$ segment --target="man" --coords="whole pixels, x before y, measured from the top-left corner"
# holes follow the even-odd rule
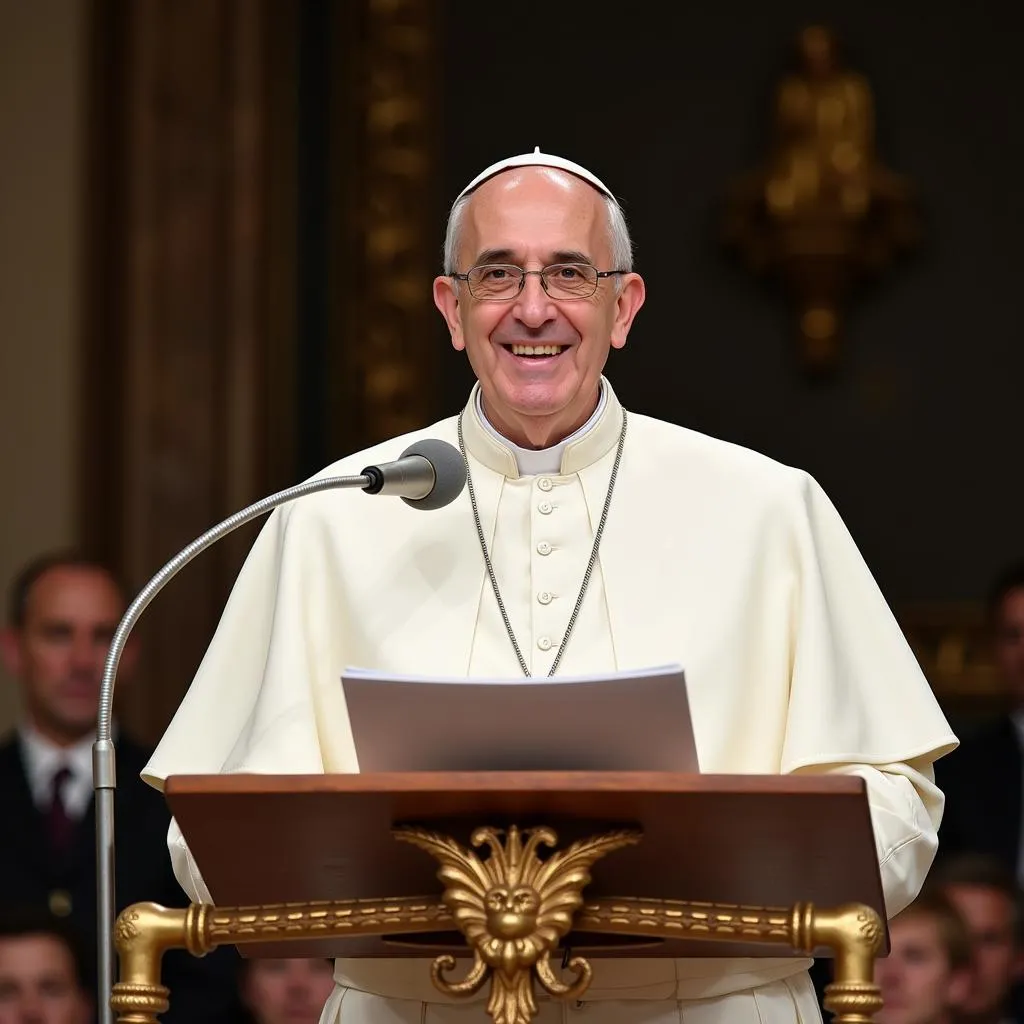
[[[845,527],[823,493],[808,476],[737,447],[623,410],[602,372],[611,348],[622,348],[645,295],[620,207],[608,189],[585,168],[537,152],[492,166],[467,187],[450,212],[444,270],[433,290],[456,350],[466,352],[479,381],[461,415],[343,460],[324,472],[348,473],[397,456],[414,437],[434,436],[463,447],[470,484],[454,503],[426,515],[400,502],[333,490],[275,512],[244,566],[198,675],[145,773],[153,785],[184,772],[357,772],[358,767],[338,676],[346,665],[434,675],[512,676],[599,672],[677,662],[685,665],[700,763],[705,772],[828,772],[858,774],[867,781],[888,907],[894,914],[915,896],[933,855],[942,799],[932,782],[932,762],[956,743]],[[612,1022],[700,1005],[701,1021],[815,1020],[818,1012],[804,960],[645,961],[610,960],[598,962],[586,997]],[[459,1009],[439,1005],[424,961],[337,961],[337,987],[322,1020],[355,1021],[447,1019]],[[176,829],[169,838],[177,875],[195,899],[210,896]]]
[[[938,886],[956,907],[965,922],[973,950],[974,968],[974,983],[957,1019],[965,1024],[1013,1024],[1021,1019],[1020,1013],[1013,1013],[1014,988],[1024,977],[1024,908],[1020,891],[1011,872],[996,860],[983,856],[966,855],[944,861],[930,877],[928,886]]]
[[[323,959],[253,959],[243,961],[241,988],[242,1002],[251,1016],[253,1024],[317,1024],[323,1006],[333,988],[333,963]]]
[[[971,987],[971,947],[964,922],[947,898],[938,893],[929,893],[920,897],[890,923],[890,953],[875,964],[875,981],[880,987],[885,1006],[874,1017],[877,1024],[950,1024],[961,1019],[958,1015]]]
[[[90,997],[86,987],[83,959],[75,932],[60,920],[41,912],[33,914],[0,914],[0,1024],[86,1024],[93,1019]]]
[[[960,749],[940,767],[938,779],[948,799],[941,833],[943,857],[966,853],[985,853],[997,858],[1017,876],[1018,882],[1024,882],[1024,852],[1021,841],[1024,818],[1021,799],[1024,792],[1024,699],[1024,562],[1008,567],[993,584],[987,604],[987,616],[991,635],[994,660],[1013,711],[999,718],[965,741]]]
[[[59,553],[38,558],[21,572],[11,590],[9,626],[0,633],[0,645],[8,669],[20,685],[23,716],[16,733],[0,745],[0,817],[6,833],[0,845],[0,908],[47,908],[76,928],[89,955],[89,985],[95,984],[97,914],[95,828],[91,759],[102,674],[111,639],[126,606],[121,586],[107,567],[73,553]],[[118,784],[115,797],[116,845],[116,892],[119,907],[149,899],[171,906],[182,904],[181,893],[166,862],[165,839],[170,817],[158,796],[138,780],[150,752],[122,734],[117,736]],[[167,960],[167,977],[175,986],[168,1021],[217,1021],[224,1008],[234,1006],[233,951],[201,961],[177,952]],[[136,661],[136,648],[129,642],[119,672],[128,680]]]

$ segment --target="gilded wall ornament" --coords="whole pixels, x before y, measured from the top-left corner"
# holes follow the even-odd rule
[[[784,77],[775,93],[773,142],[765,165],[740,179],[729,191],[725,221],[725,240],[739,251],[753,270],[781,283],[795,308],[802,355],[808,369],[818,372],[835,369],[839,355],[843,306],[856,283],[883,270],[897,253],[913,246],[919,234],[919,220],[911,183],[885,167],[876,154],[873,92],[864,76],[841,67],[835,35],[825,27],[803,29],[798,38],[800,69]]]

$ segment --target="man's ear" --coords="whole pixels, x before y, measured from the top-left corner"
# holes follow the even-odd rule
[[[15,677],[21,677],[24,663],[21,645],[21,636],[20,631],[12,627],[5,627],[0,630],[0,656],[8,673]]]
[[[433,288],[433,296],[435,304],[444,318],[449,330],[453,347],[458,351],[464,350],[465,344],[461,322],[458,289],[458,282],[446,276],[440,276],[434,279]]]
[[[620,350],[625,345],[633,320],[645,301],[645,284],[639,274],[631,273],[623,276],[616,300],[615,316],[613,321],[611,333],[611,346]]]

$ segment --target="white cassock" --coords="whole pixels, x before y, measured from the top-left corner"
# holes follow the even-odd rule
[[[844,773],[866,779],[887,910],[891,917],[915,898],[933,858],[943,799],[933,782],[932,762],[957,744],[883,598],[835,509],[813,478],[745,449],[630,412],[624,451],[595,572],[558,672],[566,675],[679,663],[685,667],[700,765],[708,773]],[[358,767],[339,678],[348,664],[399,673],[522,676],[485,571],[467,492],[445,508],[424,513],[395,500],[330,490],[276,510],[253,547],[195,680],[143,775],[157,787],[171,774],[234,772],[277,773],[357,772]],[[464,433],[481,520],[512,627],[533,675],[547,674],[574,607],[609,484],[624,412],[605,380],[601,405],[589,425],[562,448],[560,470],[521,475],[514,452],[481,419],[475,393],[465,411]],[[582,1007],[542,1001],[538,1024],[580,1017],[580,1024],[744,1024],[821,1020],[803,958],[726,959],[595,960],[593,981]],[[444,1024],[485,1019],[482,1002],[446,1003],[432,986],[426,960],[337,960],[336,989],[323,1013],[324,1024]],[[345,458],[322,474],[356,474],[369,464],[395,459],[418,436],[457,442],[455,419]],[[174,825],[169,842],[177,876],[194,901],[211,899]]]

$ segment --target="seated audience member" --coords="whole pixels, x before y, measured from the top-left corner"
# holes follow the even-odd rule
[[[93,1019],[92,998],[85,986],[84,962],[75,932],[63,921],[41,911],[0,913],[0,1024],[87,1024]]]
[[[256,959],[243,962],[241,985],[242,1002],[251,1016],[253,1024],[318,1024],[322,1009],[333,989],[333,961],[323,959]]]
[[[102,674],[111,639],[126,606],[125,594],[113,574],[105,566],[76,555],[57,554],[34,561],[16,579],[11,590],[9,626],[0,632],[3,657],[20,690],[22,716],[16,732],[0,744],[0,819],[4,824],[4,838],[0,845],[0,911],[26,906],[50,911],[76,929],[86,951],[87,987],[96,988],[96,929],[97,923],[95,819],[91,762]],[[173,907],[189,903],[174,877],[166,846],[170,816],[161,798],[139,779],[150,752],[119,731],[116,736],[118,786],[115,792],[116,858],[116,892],[118,908],[147,899]],[[162,1018],[165,1024],[219,1024],[229,1009],[237,1011],[236,978],[237,954],[228,948],[200,960],[177,950],[165,957],[164,981],[171,989],[171,1010]],[[130,677],[136,655],[130,641],[118,676]]]
[[[1007,569],[991,588],[987,609],[993,657],[1012,709],[974,736],[968,736],[957,750],[936,765],[936,782],[947,798],[939,835],[938,861],[962,853],[984,853],[999,859],[1017,877],[1019,885],[1024,883],[1024,857],[1022,853],[1022,796],[1024,789],[1024,652],[1024,561]]]
[[[926,892],[890,922],[890,954],[876,961],[875,979],[881,990],[884,1006],[873,1018],[880,1024],[953,1024],[960,1019],[955,1015],[970,989],[972,979],[970,942],[964,922],[949,900],[940,893]]]
[[[958,910],[965,922],[971,942],[974,967],[972,988],[957,1020],[966,1024],[1013,1024],[1024,1019],[1018,1011],[1014,1013],[1014,1003],[1020,1004],[1019,993],[1013,991],[1024,974],[1024,945],[1022,941],[1022,896],[1011,872],[997,860],[981,856],[965,856],[945,861],[932,873],[928,885],[940,888]]]

